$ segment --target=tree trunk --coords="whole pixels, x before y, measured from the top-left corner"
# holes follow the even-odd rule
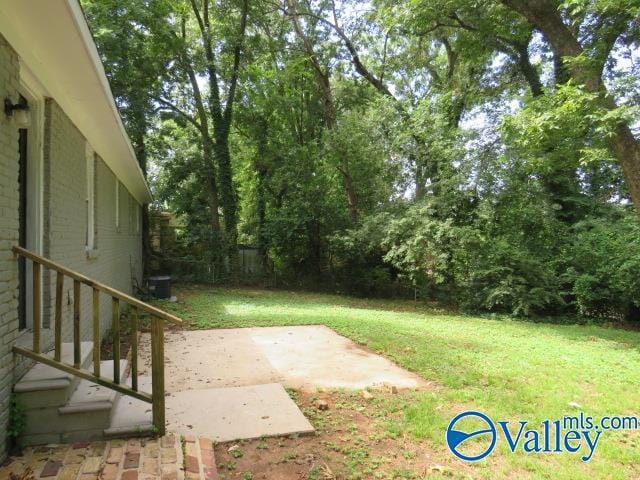
[[[193,94],[198,118],[200,123],[194,122],[198,127],[201,139],[201,145],[203,157],[204,171],[207,193],[207,201],[210,209],[211,217],[211,225],[214,232],[220,232],[220,224],[218,208],[218,192],[213,150],[213,142],[209,129],[209,120],[196,74],[186,54],[184,54],[181,60],[186,72],[193,90]],[[185,27],[183,23],[183,32]]]
[[[219,205],[218,198],[218,191],[216,183],[215,174],[209,173],[215,169],[213,162],[213,158],[210,157],[205,160],[205,168],[208,172],[205,179],[207,192],[207,201],[211,215],[211,226],[214,233],[217,234],[220,232]]]
[[[258,124],[260,129],[258,132],[257,151],[256,159],[254,161],[254,167],[257,176],[256,197],[256,207],[258,222],[257,242],[258,250],[262,272],[266,274],[267,266],[267,257],[268,241],[266,233],[266,184],[268,173],[268,169],[265,163],[267,152],[268,123],[261,117]]]
[[[213,44],[210,19],[210,0],[205,0],[201,3],[191,0],[192,10],[200,30],[204,51],[205,66],[208,76],[209,85],[208,108],[213,128],[215,142],[213,150],[218,170],[218,180],[224,223],[226,251],[229,261],[233,283],[238,283],[239,277],[239,257],[237,245],[237,205],[234,187],[230,153],[228,140],[229,136],[236,90],[247,23],[249,4],[248,0],[243,0],[242,5],[237,39],[233,48],[233,62],[228,83],[228,89],[225,108],[222,107],[216,58],[216,49]],[[193,78],[193,69],[189,73],[194,90],[199,93],[199,88]],[[201,97],[198,108],[204,110],[204,102]]]
[[[218,125],[216,133],[215,154],[217,161],[219,177],[220,193],[224,223],[225,241],[227,248],[227,253],[233,282],[238,284],[240,267],[237,240],[237,205],[235,192],[233,184],[233,177],[231,165],[231,157],[229,149],[228,138],[229,132],[228,125]]]
[[[415,184],[414,201],[418,202],[424,199],[426,195],[426,188],[425,169],[423,165],[417,164],[414,160],[415,166]]]
[[[518,67],[529,86],[532,94],[535,97],[543,94],[543,90],[539,75],[534,66],[531,64],[528,52],[528,44],[517,45],[517,59]]]
[[[207,200],[211,216],[211,226],[214,233],[220,233],[220,225],[217,181],[215,168],[212,141],[208,131],[204,131],[204,128],[209,128],[205,125],[200,132],[201,136],[203,159],[203,167],[204,181],[206,186]]]
[[[342,163],[341,173],[343,174],[344,186],[347,198],[348,205],[348,209],[351,220],[354,224],[358,222],[359,216],[356,194],[353,186],[352,177],[348,173],[348,164],[345,159]]]
[[[638,141],[634,136],[629,127],[626,123],[622,123],[617,126],[616,134],[607,140],[611,149],[619,160],[623,171],[632,200],[636,207],[636,213],[640,216],[640,145]]]

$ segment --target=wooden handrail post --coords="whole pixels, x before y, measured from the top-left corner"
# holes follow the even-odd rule
[[[33,300],[33,350],[36,353],[40,353],[41,349],[41,268],[40,264],[34,262],[32,265],[32,276],[33,286],[32,290]]]
[[[56,279],[55,317],[55,323],[54,327],[55,331],[55,338],[54,342],[55,348],[54,357],[55,361],[60,362],[61,360],[62,336],[62,308],[64,285],[64,276],[61,272],[57,272]]]
[[[131,371],[132,389],[137,392],[138,388],[138,310],[136,306],[130,307],[131,317],[131,334]]]
[[[120,304],[118,298],[112,297],[112,322],[113,344],[113,371],[114,383],[120,384]]]
[[[165,401],[164,378],[164,341],[163,320],[152,316],[151,338],[152,344],[152,403],[153,423],[158,435],[165,435]]]
[[[80,300],[81,284],[79,280],[74,280],[74,302],[73,327],[74,367],[77,369],[81,368],[81,351],[80,328]]]
[[[100,291],[94,287],[93,292],[93,359],[94,375],[100,378],[100,349],[101,345],[100,332]]]
[[[14,353],[145,402],[152,404],[153,424],[157,433],[161,435],[165,435],[164,325],[165,321],[177,324],[183,323],[181,319],[156,307],[94,280],[23,248],[18,246],[12,246],[14,257],[32,260],[33,264],[32,292],[33,296],[33,350],[15,344],[12,349]],[[53,356],[41,353],[42,307],[42,267],[56,272],[55,309],[55,325],[54,352]],[[139,311],[144,311],[151,316],[152,360],[152,394],[138,390]],[[100,298],[101,293],[112,297],[112,319],[114,374],[114,381],[100,376],[100,345],[101,341]],[[83,284],[92,289],[93,359],[93,373],[82,368],[81,335],[81,292]],[[121,385],[120,350],[121,311],[120,302],[124,302],[130,306],[132,355],[131,362],[132,386]],[[73,281],[73,366],[67,361],[62,362],[62,334],[64,291],[64,276],[70,277]]]
[[[124,293],[72,270],[23,248],[15,245],[12,248],[14,256],[29,259],[45,268],[56,271],[82,283],[91,288],[96,288],[105,294],[115,298],[148,313],[169,322],[180,325],[182,324],[182,320],[174,315],[168,313],[152,305],[150,305],[132,296]]]

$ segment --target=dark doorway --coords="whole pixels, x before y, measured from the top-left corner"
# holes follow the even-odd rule
[[[19,246],[27,248],[27,204],[28,200],[27,191],[27,165],[28,157],[27,153],[28,145],[28,131],[20,128],[19,133],[19,200]],[[19,314],[19,329],[25,329],[27,325],[26,293],[27,289],[26,261],[24,257],[19,257],[18,263],[19,273],[19,304],[18,308]]]

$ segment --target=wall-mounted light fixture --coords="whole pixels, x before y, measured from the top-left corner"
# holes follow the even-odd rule
[[[4,109],[5,115],[9,118],[13,118],[15,122],[19,127],[24,128],[29,126],[30,122],[29,105],[24,101],[19,102],[21,103],[14,104],[11,99],[7,97],[4,102]]]

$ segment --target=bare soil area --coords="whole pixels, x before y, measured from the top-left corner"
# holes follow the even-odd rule
[[[467,478],[478,475],[473,469],[452,460],[452,456],[445,451],[436,451],[425,442],[419,442],[394,434],[392,427],[394,420],[402,420],[402,407],[412,399],[412,391],[370,390],[371,398],[364,398],[362,391],[335,390],[313,393],[301,390],[289,392],[317,430],[315,435],[267,438],[218,444],[215,448],[216,461],[221,478],[285,480],[305,479],[395,479],[450,478]],[[324,401],[328,405],[326,410],[317,407]]]

